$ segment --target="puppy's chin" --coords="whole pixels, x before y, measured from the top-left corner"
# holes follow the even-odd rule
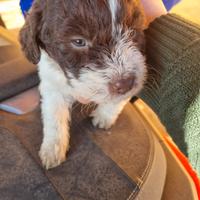
[[[80,96],[79,95],[76,99],[79,103],[87,105],[86,104],[92,103],[90,102],[92,101],[88,99]]]
[[[133,96],[135,96],[130,92],[126,93],[128,94],[122,95],[118,95],[114,96],[110,94],[105,97],[106,96],[97,95],[97,96],[90,99],[85,97],[80,96],[76,97],[76,101],[78,101],[80,103],[85,105],[89,104],[93,103],[91,104],[95,104],[97,105],[106,103],[111,102],[119,102],[127,99]]]

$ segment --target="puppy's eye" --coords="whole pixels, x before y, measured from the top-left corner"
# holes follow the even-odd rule
[[[72,40],[71,41],[71,42],[74,46],[79,47],[86,47],[87,43],[86,40],[82,39],[74,39]]]

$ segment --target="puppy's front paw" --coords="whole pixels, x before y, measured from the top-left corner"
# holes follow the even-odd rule
[[[114,116],[107,111],[105,111],[97,109],[98,110],[93,111],[91,115],[93,118],[92,117],[92,122],[95,127],[98,127],[104,129],[109,129],[115,122],[117,118],[117,116]]]
[[[61,144],[54,142],[56,143],[43,143],[40,149],[39,154],[40,157],[42,162],[43,166],[47,169],[53,168],[59,165],[66,160],[67,145]]]

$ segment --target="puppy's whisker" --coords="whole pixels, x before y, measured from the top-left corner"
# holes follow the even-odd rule
[[[161,72],[157,69],[154,67],[150,65],[148,65],[149,72],[150,71],[157,73],[159,75],[161,75]]]
[[[82,115],[84,115],[84,110],[85,106],[88,106],[86,105],[81,104],[81,108],[80,113]]]
[[[73,111],[81,104],[77,103],[76,102],[75,106],[72,107],[71,111]]]
[[[161,86],[159,86],[157,81],[155,77],[151,76],[149,76],[148,81],[146,84],[146,86],[151,87],[153,89],[157,89]],[[150,83],[151,83],[151,84],[150,85]]]
[[[91,103],[85,105],[81,105],[81,107],[80,114],[83,115],[86,113],[89,113],[90,110],[94,109],[96,105]]]

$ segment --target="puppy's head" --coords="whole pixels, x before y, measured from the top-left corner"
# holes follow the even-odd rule
[[[143,15],[138,0],[59,0],[36,0],[26,18],[26,22],[20,33],[20,39],[23,51],[29,60],[34,63],[38,63],[40,59],[40,49],[44,49],[48,54],[52,58],[57,62],[67,76],[70,85],[73,89],[73,94],[75,98],[83,98],[98,103],[115,99],[120,100],[127,98],[139,92],[145,80],[146,70],[145,60],[142,54],[144,43],[143,29],[144,21]]]

